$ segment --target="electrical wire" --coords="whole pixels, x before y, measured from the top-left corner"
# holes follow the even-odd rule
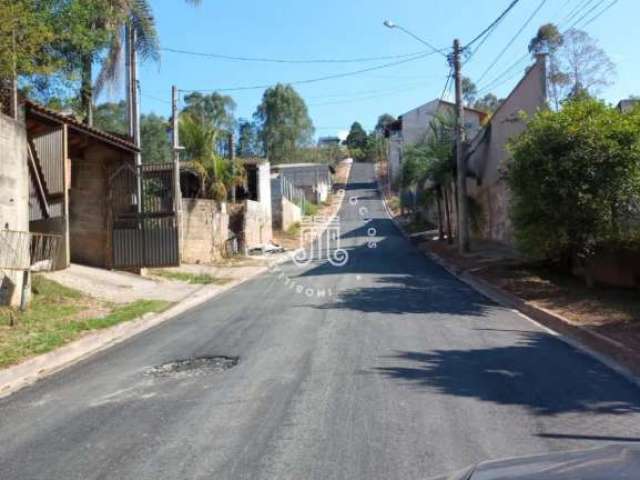
[[[577,24],[578,24],[586,17],[603,4],[605,0],[600,0],[593,6],[569,27],[569,29],[571,29],[575,28]]]
[[[479,83],[484,79],[487,74],[496,64],[503,56],[507,50],[511,47],[517,38],[521,35],[524,30],[547,2],[547,0],[542,0],[537,7],[527,19],[525,22],[516,33],[509,41],[501,51],[489,65],[480,76],[477,80],[477,83]]]
[[[486,28],[475,37],[469,42],[465,46],[465,48],[469,48],[473,44],[485,35],[491,32],[506,16],[515,6],[520,0],[513,0],[509,6]]]
[[[331,101],[327,102],[313,103],[308,104],[309,107],[316,107],[325,106],[346,104],[357,103],[362,101],[366,101],[393,96],[401,95],[407,92],[418,90],[427,86],[424,84],[420,84],[409,88],[405,88],[402,90],[393,89],[393,90],[382,93],[355,98],[344,100]]]
[[[529,54],[528,53],[519,58],[505,70],[486,84],[478,88],[478,94],[486,92],[505,83],[516,75],[512,75],[504,80],[501,80],[510,73],[515,68],[528,58]],[[587,8],[594,0],[588,0],[580,3],[577,9],[572,10],[572,12],[567,18],[569,22],[583,11],[581,9]],[[614,0],[614,1],[585,23],[582,28],[595,20],[606,11],[618,2],[620,0]],[[584,14],[569,28],[565,29],[563,33],[572,28],[596,8],[602,4],[605,0],[601,0],[598,4],[591,8]]]
[[[358,63],[389,60],[406,58],[410,58],[428,52],[423,51],[406,54],[384,56],[372,57],[367,57],[344,59],[286,59],[280,58],[258,57],[233,56],[217,53],[209,53],[164,47],[159,50],[168,52],[193,56],[226,60],[248,62],[272,63],[293,64],[322,64],[345,63]]]
[[[597,14],[586,22],[579,28],[583,28],[583,29],[592,23],[617,3],[618,3],[619,0],[613,0],[613,1]]]
[[[436,52],[428,52],[406,59],[353,71],[313,78],[286,82],[282,82],[291,85],[298,85],[307,84],[346,77],[387,68],[422,59],[435,53]],[[253,90],[260,90],[268,88],[272,86],[272,84],[263,84],[265,85],[260,85],[237,87],[229,87],[213,89],[183,89],[182,92],[211,92],[215,91],[222,92],[234,91]]]
[[[579,0],[577,6],[572,9],[571,12],[567,15],[563,21],[566,24],[570,23],[574,18],[590,4],[596,0]]]

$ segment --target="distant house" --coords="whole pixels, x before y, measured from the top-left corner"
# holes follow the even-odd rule
[[[317,204],[327,200],[332,187],[332,171],[330,166],[325,164],[307,163],[296,163],[294,164],[280,164],[272,166],[272,172],[282,176],[297,189],[304,191],[307,200]]]
[[[635,106],[640,104],[640,99],[636,98],[633,98],[629,99],[624,99],[619,102],[617,106],[617,107],[621,112],[625,113],[631,111]]]
[[[455,104],[447,101],[436,99],[401,115],[398,119],[387,126],[384,133],[388,140],[387,146],[389,177],[392,182],[397,181],[400,177],[403,154],[405,149],[409,146],[414,145],[426,139],[430,133],[430,123],[439,115],[455,115]],[[486,112],[470,108],[465,108],[465,127],[468,138],[474,137],[488,116]]]
[[[321,137],[318,139],[318,143],[317,143],[319,147],[325,147],[340,146],[341,142],[340,138],[336,136],[324,136],[326,137]]]

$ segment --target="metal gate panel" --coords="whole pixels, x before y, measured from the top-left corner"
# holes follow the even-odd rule
[[[112,239],[114,268],[135,268],[175,266],[179,265],[178,229],[174,204],[174,170],[172,164],[147,164],[137,167],[127,164],[119,168],[112,177],[112,194],[113,232]],[[138,206],[138,183],[140,181],[141,201]]]

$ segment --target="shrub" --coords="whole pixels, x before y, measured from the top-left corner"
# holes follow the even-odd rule
[[[639,232],[637,219],[640,196],[640,108],[625,114],[599,101],[589,98],[580,98],[565,104],[561,111],[543,111],[536,114],[528,124],[527,130],[509,145],[514,157],[508,166],[506,177],[512,193],[511,215],[517,243],[524,252],[536,257],[551,259],[586,257],[592,254],[597,246],[605,243],[637,241]]]

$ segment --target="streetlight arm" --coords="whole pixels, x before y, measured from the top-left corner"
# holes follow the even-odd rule
[[[389,20],[384,20],[384,26],[391,29],[397,28],[432,50],[433,52],[438,53],[446,57],[446,56],[441,49],[438,49],[428,42],[400,25],[396,24]]]

